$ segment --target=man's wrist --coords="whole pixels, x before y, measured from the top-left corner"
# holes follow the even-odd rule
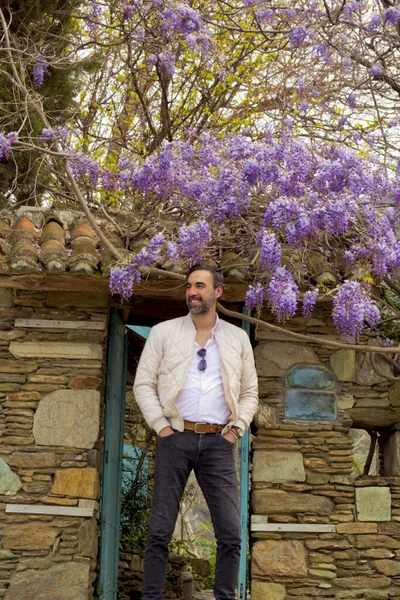
[[[229,431],[239,440],[244,434],[244,430],[241,428],[237,426],[232,426]]]

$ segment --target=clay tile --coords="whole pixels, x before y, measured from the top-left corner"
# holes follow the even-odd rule
[[[41,242],[43,243],[50,239],[54,239],[59,241],[63,243],[65,239],[65,233],[61,225],[56,221],[50,221],[44,226],[41,237]]]
[[[74,227],[71,233],[71,240],[73,240],[77,238],[78,237],[88,237],[95,241],[96,238],[95,233],[92,227],[86,222],[80,222]]]
[[[13,230],[13,234],[16,238],[27,237],[37,237],[37,233],[34,225],[31,220],[26,217],[19,217],[14,224]]]

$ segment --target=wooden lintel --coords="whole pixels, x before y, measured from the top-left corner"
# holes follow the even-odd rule
[[[25,514],[48,515],[65,516],[88,517],[94,517],[94,508],[86,508],[55,505],[42,505],[38,504],[34,505],[26,504],[6,504],[5,512],[9,514]]]
[[[23,274],[19,275],[0,275],[0,288],[10,288],[24,290],[87,292],[109,294],[109,278],[92,276],[64,274]],[[134,284],[132,297],[153,298],[162,298],[184,300],[185,296],[185,283],[172,279],[147,279],[138,284]],[[226,282],[224,294],[222,299],[227,302],[243,302],[248,285],[244,283],[234,283]],[[124,305],[129,304],[124,301]]]

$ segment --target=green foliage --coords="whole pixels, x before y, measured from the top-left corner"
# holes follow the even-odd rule
[[[123,467],[122,476],[121,514],[120,537],[120,548],[144,549],[148,531],[150,513],[150,500],[148,474],[146,465],[147,450],[143,450],[138,460],[125,457]]]

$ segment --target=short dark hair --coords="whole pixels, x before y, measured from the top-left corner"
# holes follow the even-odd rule
[[[206,265],[198,263],[192,266],[188,271],[186,277],[186,281],[190,275],[194,272],[200,270],[204,270],[210,272],[213,276],[213,283],[214,289],[220,286],[224,289],[224,281],[223,274],[214,267],[212,266]]]

